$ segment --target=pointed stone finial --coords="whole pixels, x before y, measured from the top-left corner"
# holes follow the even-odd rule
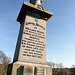
[[[30,3],[34,4],[41,5],[41,4],[43,0],[30,0]]]

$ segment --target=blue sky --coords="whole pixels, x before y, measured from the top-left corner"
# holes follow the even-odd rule
[[[71,67],[72,64],[75,64],[75,0],[43,0],[43,3],[42,4],[45,9],[50,11],[53,12],[53,16],[47,21],[46,40],[46,53],[47,61],[51,61],[56,63],[60,63],[62,62],[64,66],[69,67]],[[18,34],[20,25],[16,20],[19,12],[24,0],[5,0],[6,1],[0,0],[0,50],[1,50],[8,56],[12,58],[13,58],[15,50]],[[25,0],[25,1],[29,2],[29,0]]]

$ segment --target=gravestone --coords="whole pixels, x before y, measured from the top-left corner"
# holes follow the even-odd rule
[[[17,42],[16,48],[14,56],[13,63],[8,66],[8,68],[7,75],[52,75],[52,68],[47,65],[46,64],[46,22],[53,14],[52,12],[45,10],[43,6],[41,5],[42,1],[43,0],[30,0],[30,3],[24,1],[24,2],[21,9],[17,19],[18,23],[19,21],[21,25],[20,24],[20,29]]]

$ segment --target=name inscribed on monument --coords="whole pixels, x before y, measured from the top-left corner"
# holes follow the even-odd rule
[[[31,16],[26,15],[26,19],[25,20],[23,32],[22,36],[21,45],[20,49],[21,55],[19,56],[20,60],[30,62],[42,63],[46,63],[46,21],[41,19],[36,18]]]

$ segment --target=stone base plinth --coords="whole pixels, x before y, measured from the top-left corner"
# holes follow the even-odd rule
[[[51,67],[47,65],[37,64],[30,63],[20,62],[17,62],[13,63],[8,66],[8,70],[7,75],[52,75],[52,68]]]

